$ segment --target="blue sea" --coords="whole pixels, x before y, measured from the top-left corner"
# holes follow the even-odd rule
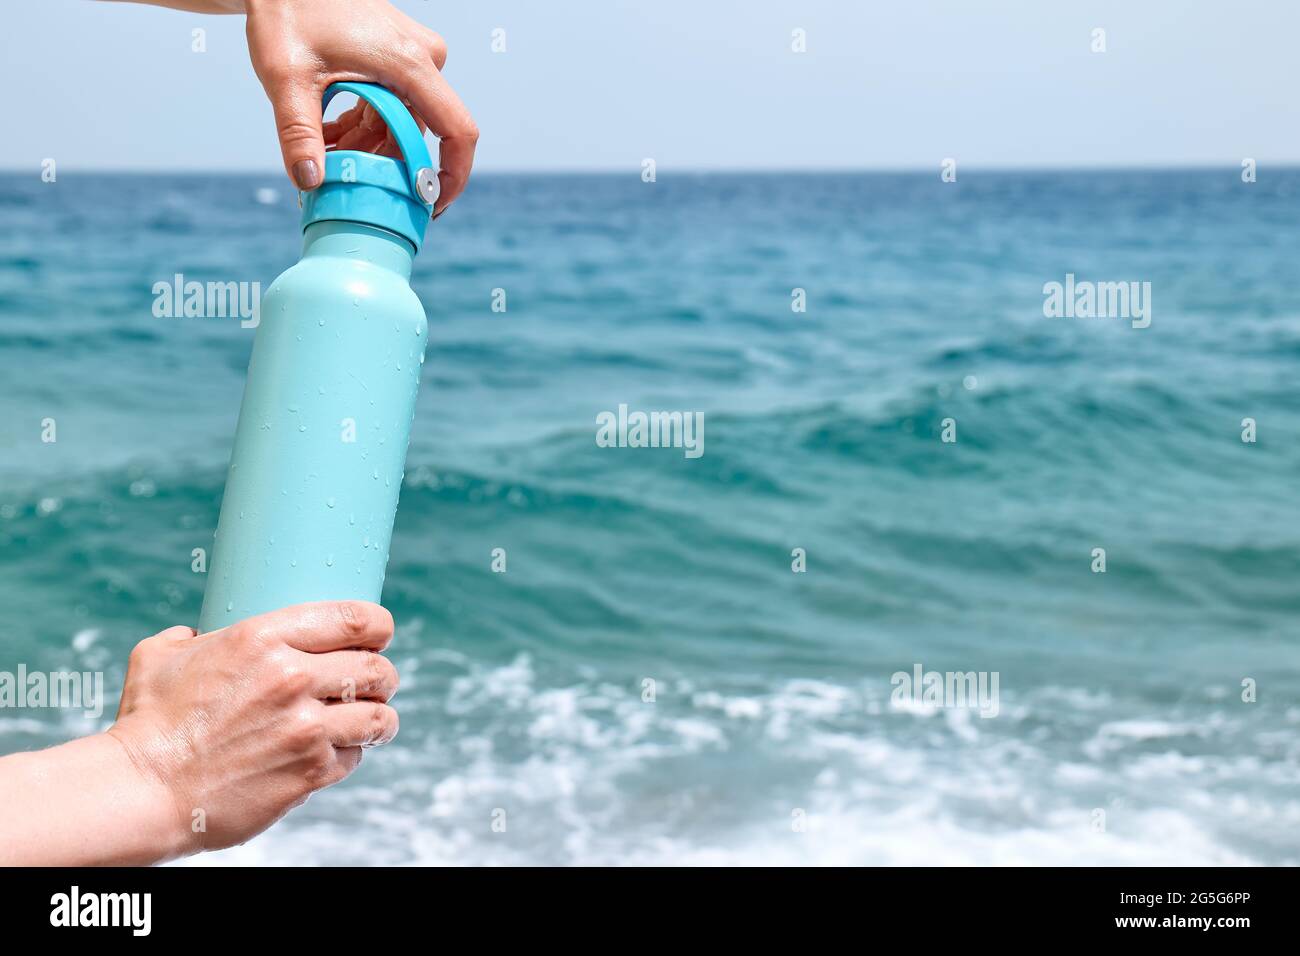
[[[399,626],[390,654],[402,674],[400,737],[261,837],[198,862],[302,864],[1297,864],[1300,852],[1300,171],[1262,169],[1256,184],[1224,170],[962,173],[955,184],[931,174],[771,174],[482,176],[432,229],[412,280],[430,315],[430,341],[384,597]],[[115,696],[133,643],[169,625],[196,622],[204,584],[190,555],[212,541],[252,337],[236,318],[155,318],[153,284],[173,280],[270,282],[299,255],[297,198],[279,175],[61,175],[47,184],[35,173],[0,177],[0,670],[101,670]],[[702,412],[705,451],[598,446],[596,417],[619,408]],[[1150,282],[1150,320],[1045,318],[1043,285],[1075,280]],[[925,670],[998,674],[998,715],[895,698],[892,674]],[[109,725],[113,706],[97,721],[69,711],[0,709],[0,752],[44,747]]]

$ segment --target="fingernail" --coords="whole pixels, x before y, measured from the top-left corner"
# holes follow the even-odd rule
[[[451,204],[449,204],[441,209],[436,211],[432,216],[431,221],[435,221],[445,213],[449,209]]]
[[[293,168],[294,178],[300,189],[308,190],[316,187],[320,181],[320,171],[315,161],[311,159],[297,161]]]

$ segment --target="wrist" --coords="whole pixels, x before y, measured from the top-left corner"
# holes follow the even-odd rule
[[[198,852],[201,848],[171,784],[144,757],[143,749],[133,744],[127,720],[121,720],[106,732],[86,739],[101,748],[106,764],[112,768],[109,775],[116,781],[116,805],[122,810],[123,822],[136,827],[136,838],[127,850],[136,862],[146,864],[160,863]]]

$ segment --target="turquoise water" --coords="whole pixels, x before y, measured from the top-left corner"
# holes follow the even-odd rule
[[[977,175],[794,175],[478,177],[456,209],[434,226],[413,280],[431,318],[431,338],[384,598],[400,625],[391,653],[403,676],[401,737],[263,837],[208,862],[639,863],[1300,863],[1300,591],[1300,394],[1300,171],[1266,171],[1250,186],[1229,170]],[[270,281],[298,256],[297,207],[278,176],[80,176],[0,177],[0,669],[103,669],[115,691],[130,646],[146,634],[197,618],[203,586],[190,552],[211,543],[252,335],[236,318],[155,318],[155,281]],[[1043,285],[1066,277],[1152,282],[1152,324],[1043,317]],[[705,413],[705,452],[596,446],[596,415],[621,405]],[[925,669],[999,673],[999,716],[891,702],[892,673]],[[71,712],[0,709],[0,752],[48,745],[99,725]],[[792,548],[806,549],[807,572],[791,573]],[[1244,417],[1257,420],[1258,442],[1241,442]],[[491,572],[492,549],[506,549],[507,573]],[[57,442],[41,442],[42,419],[56,419]],[[1257,681],[1258,701],[1241,702],[1242,679]],[[793,288],[806,289],[807,312],[791,311]],[[1096,547],[1106,548],[1107,573],[1091,572]],[[955,419],[958,441],[941,441],[943,419]],[[507,312],[492,311],[493,289],[505,289]]]

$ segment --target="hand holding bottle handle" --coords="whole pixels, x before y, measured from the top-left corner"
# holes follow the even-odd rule
[[[433,197],[433,215],[441,214],[465,188],[473,161],[479,131],[465,106],[441,74],[448,50],[442,37],[382,0],[221,0],[220,6],[232,5],[247,12],[247,35],[251,62],[273,105],[286,170],[300,189],[311,190],[321,184],[324,168],[323,93],[338,82],[383,84],[398,101],[409,102],[415,115],[440,139],[436,196],[431,171],[419,195],[427,202]],[[150,0],[175,6],[180,0]]]
[[[252,65],[273,106],[286,171],[299,189],[312,191],[323,182],[325,145],[322,95],[330,85],[342,81],[381,84],[411,106],[417,121],[424,123],[440,140],[434,217],[441,214],[463,191],[469,177],[479,133],[464,103],[441,75],[448,49],[443,37],[383,0],[135,0],[141,3],[203,13],[247,15],[247,44]],[[348,116],[344,131],[357,141],[341,147],[373,152],[384,143],[384,135],[363,108]],[[423,190],[420,197],[434,194],[431,185]]]
[[[412,194],[432,211],[436,203],[439,187],[436,171],[431,168],[431,158],[421,129],[403,103],[390,91],[376,84],[355,82],[336,82],[327,87],[322,99],[322,113],[336,94],[347,92],[357,95],[361,101],[369,104],[386,125],[389,136],[395,143],[405,163]]]

